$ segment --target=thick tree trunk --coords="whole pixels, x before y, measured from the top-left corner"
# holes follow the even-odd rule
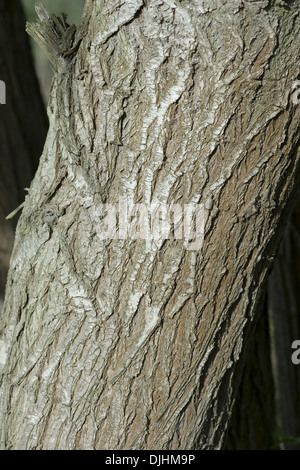
[[[17,231],[2,322],[3,370],[1,381],[1,446],[6,449],[219,449],[222,444],[256,320],[257,308],[291,207],[299,172],[298,136],[300,109],[291,102],[291,90],[298,73],[297,60],[300,42],[297,6],[277,7],[272,2],[214,1],[135,0],[118,2],[101,0],[87,2],[82,24],[72,40],[72,30],[61,23],[56,23],[57,46],[52,43],[47,52],[57,70],[49,105],[50,128],[38,172],[32,184]],[[120,197],[134,203],[180,204],[204,203],[207,217],[202,250],[189,250],[183,240],[103,239],[101,235],[101,204],[117,204]],[[47,37],[53,18],[39,27]],[[30,27],[31,34],[36,35],[36,28]]]
[[[28,187],[34,175],[45,140],[47,129],[47,118],[40,94],[38,85],[33,66],[29,43],[24,26],[25,20],[22,8],[21,2],[12,2],[8,0],[0,0],[0,79],[6,84],[6,104],[0,106],[0,198],[0,305],[3,299],[9,260],[13,244],[15,225],[14,220],[9,222],[4,218],[24,201],[25,195],[24,188]]]

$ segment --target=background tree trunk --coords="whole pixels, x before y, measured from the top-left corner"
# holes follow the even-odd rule
[[[215,449],[221,448],[257,318],[257,310],[287,218],[292,209],[299,172],[299,108],[291,103],[291,87],[298,74],[299,27],[297,6],[278,7],[271,2],[214,1],[146,1],[116,2],[101,0],[87,2],[81,26],[71,44],[66,33],[48,53],[57,70],[49,105],[50,128],[38,171],[32,184],[17,230],[1,327],[3,348],[6,352],[1,379],[1,446],[6,449]],[[189,251],[181,240],[101,240],[101,203],[117,204],[120,196],[130,203],[205,203],[207,218],[202,250]]]
[[[276,399],[278,438],[282,448],[289,449],[300,449],[300,371],[299,366],[293,364],[291,360],[292,351],[291,346],[294,340],[300,339],[300,295],[299,291],[300,277],[299,267],[300,263],[300,205],[299,202],[291,217],[271,276],[268,281],[269,299],[268,308],[271,328],[272,348],[272,359],[276,388]]]
[[[41,98],[30,51],[28,37],[25,31],[25,20],[22,8],[21,2],[12,2],[8,0],[0,0],[0,79],[6,83],[6,105],[0,105],[0,152],[1,156],[0,163],[0,255],[0,310],[4,297],[4,293],[9,260],[13,244],[15,225],[15,219],[8,222],[4,218],[24,201],[25,195],[24,188],[28,187],[34,175],[45,140],[47,129],[47,116]]]
[[[273,450],[279,448],[275,438],[276,424],[275,389],[272,371],[270,349],[269,326],[267,311],[267,299],[266,295],[261,304],[260,315],[253,339],[243,372],[241,384],[237,392],[237,397],[235,401],[231,418],[229,423],[227,435],[224,444],[224,449],[229,450]]]
[[[299,449],[299,440],[300,432],[299,425],[300,411],[299,406],[300,386],[299,368],[291,362],[292,351],[291,346],[294,340],[300,337],[299,318],[299,241],[299,202],[290,217],[271,275],[268,280],[268,290],[262,306],[262,314],[255,332],[254,339],[251,349],[252,353],[248,355],[240,386],[237,395],[226,439],[224,445],[225,449]]]

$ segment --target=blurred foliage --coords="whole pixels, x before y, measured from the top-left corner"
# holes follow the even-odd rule
[[[285,436],[282,430],[278,427],[277,427],[272,438],[272,450],[280,450],[278,449],[284,450],[286,444],[299,445],[300,443],[300,437],[294,436]]]
[[[57,16],[63,12],[67,13],[69,24],[74,24],[78,25],[80,21],[85,1],[86,0],[42,0],[43,4],[49,13],[55,13]],[[53,74],[51,67],[47,59],[43,53],[30,37],[30,42],[31,42],[36,69],[42,93],[46,104],[48,101],[49,90]],[[38,19],[35,10],[35,6],[36,0],[22,0],[23,5],[27,21],[34,22]]]

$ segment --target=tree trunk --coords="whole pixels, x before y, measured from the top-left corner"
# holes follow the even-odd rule
[[[87,1],[81,26],[76,33],[55,16],[28,30],[37,39],[44,35],[43,46],[57,71],[49,104],[50,128],[38,171],[30,189],[17,230],[2,321],[3,369],[1,381],[1,446],[6,449],[219,449],[222,445],[257,316],[257,309],[288,216],[292,208],[299,172],[299,107],[292,103],[291,90],[298,73],[299,29],[297,6],[278,7],[271,2],[223,1],[117,1]],[[204,204],[205,225],[203,247],[179,238],[174,227],[169,239],[162,236],[149,240],[101,236],[108,222],[102,204],[118,205],[119,199],[142,204]],[[49,44],[49,36],[57,38]]]
[[[25,195],[24,188],[28,187],[34,175],[43,146],[47,130],[47,118],[40,94],[38,84],[33,66],[29,43],[24,26],[25,20],[22,8],[21,2],[12,2],[8,0],[0,0],[0,79],[6,84],[6,104],[0,106],[0,171],[1,175],[0,186],[0,305],[3,301],[9,260],[13,244],[15,225],[15,219],[8,222],[4,218],[24,201]]]

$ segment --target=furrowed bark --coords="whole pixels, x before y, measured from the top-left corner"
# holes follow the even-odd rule
[[[58,66],[48,108],[50,128],[37,175],[32,183],[18,227],[11,265],[1,330],[7,353],[1,380],[1,447],[8,449],[217,449],[221,448],[256,319],[257,308],[288,216],[292,208],[299,172],[299,108],[292,103],[291,90],[298,73],[297,60],[300,42],[298,8],[292,4],[280,9],[269,2],[215,1],[120,1],[88,1],[81,24],[71,45],[77,47],[62,69]],[[117,204],[121,196],[130,203],[205,203],[208,211],[202,250],[189,251],[181,240],[150,241],[101,239],[101,204]]]

